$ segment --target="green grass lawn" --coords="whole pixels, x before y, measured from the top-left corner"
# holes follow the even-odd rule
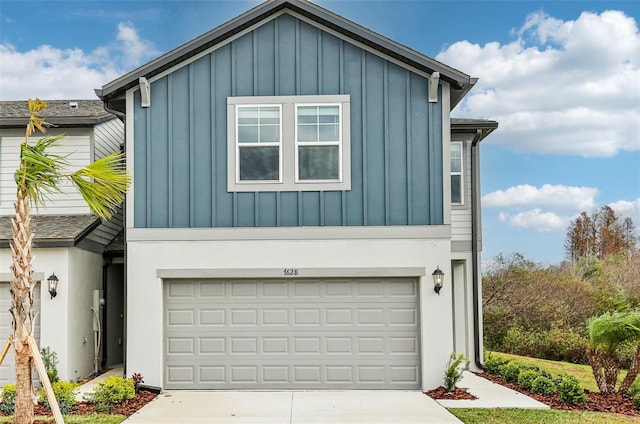
[[[125,420],[127,417],[123,415],[93,414],[88,415],[65,415],[64,420],[65,424],[118,424]],[[37,416],[35,419],[44,421],[55,422],[55,418],[51,417]],[[0,417],[0,423],[12,423],[13,421],[12,417]]]
[[[510,359],[523,364],[535,365],[550,373],[555,377],[563,373],[571,374],[577,378],[583,388],[592,392],[598,392],[598,388],[593,375],[591,367],[587,365],[574,364],[566,362],[554,361],[516,355],[496,352],[490,354],[502,358]],[[626,370],[622,370],[618,378],[619,383],[623,380],[626,375]]]
[[[606,424],[631,423],[640,423],[640,419],[617,414],[600,413],[585,411],[534,410],[520,409],[468,409],[450,409],[449,411],[466,424],[511,424],[515,423],[522,424]]]

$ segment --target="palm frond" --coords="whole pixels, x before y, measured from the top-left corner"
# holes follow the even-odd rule
[[[65,156],[48,153],[47,150],[62,140],[62,136],[51,137],[47,136],[38,140],[34,145],[21,144],[21,166],[14,174],[14,178],[18,188],[24,190],[36,205],[43,205],[47,199],[49,194],[61,191],[59,184],[60,179],[64,176],[63,169],[68,163]]]
[[[597,317],[590,318],[587,323],[588,336],[590,342],[593,347],[600,348],[609,351],[614,351],[619,345],[628,341],[640,341],[640,311],[633,311],[629,312],[622,312],[606,313]]]
[[[102,158],[73,173],[69,176],[78,189],[93,213],[104,219],[110,218],[116,208],[123,202],[125,194],[131,182],[131,177],[125,172],[125,156],[121,153],[113,153]]]

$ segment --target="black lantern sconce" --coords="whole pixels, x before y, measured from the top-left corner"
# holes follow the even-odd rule
[[[51,273],[53,274],[47,279],[48,283],[48,290],[52,300],[57,294],[57,289],[59,280],[55,273]]]
[[[444,278],[444,272],[437,265],[437,268],[432,274],[434,286],[434,290],[439,296],[439,293],[443,286]]]

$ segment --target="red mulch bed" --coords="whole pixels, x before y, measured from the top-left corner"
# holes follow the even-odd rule
[[[531,393],[521,387],[516,383],[506,382],[502,377],[487,373],[476,373],[477,375],[493,382],[520,392],[541,402],[549,406],[554,409],[563,410],[572,410],[579,411],[586,410],[590,411],[621,414],[634,417],[640,417],[640,411],[635,408],[631,397],[617,394],[604,395],[599,393],[595,393],[585,390],[587,401],[584,405],[570,405],[560,401],[558,394],[550,395],[541,395]],[[438,397],[431,394],[433,391],[437,395],[439,389],[445,390],[443,387],[426,393],[436,399],[468,399],[463,397]]]
[[[135,397],[131,399],[123,401],[122,403],[117,405],[112,413],[121,415],[130,416],[157,397],[157,394],[146,390],[139,390]],[[80,415],[99,413],[95,409],[95,404],[89,402],[83,401],[77,403],[67,414]],[[52,416],[51,411],[42,403],[40,403],[34,407],[34,415],[39,416]],[[40,424],[45,422],[36,420],[33,424]]]
[[[455,391],[449,392],[442,386],[437,388],[426,392],[426,396],[427,395],[435,399],[439,399],[444,400],[446,399],[451,400],[473,400],[477,399],[477,397],[468,392],[468,388],[463,388],[455,387]]]

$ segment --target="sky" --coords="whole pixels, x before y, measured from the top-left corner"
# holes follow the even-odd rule
[[[319,5],[376,32],[479,79],[478,84],[452,112],[454,117],[498,120],[500,128],[480,144],[483,240],[483,262],[497,255],[519,253],[532,260],[549,266],[565,260],[564,243],[569,223],[583,211],[591,213],[607,204],[621,217],[631,217],[636,227],[640,227],[640,2],[636,0],[606,1],[497,0],[493,1],[421,0],[316,0]],[[261,2],[237,0],[183,1],[116,1],[82,0],[53,1],[1,0],[0,5],[0,100],[18,100],[37,96],[44,99],[96,99],[93,90],[241,14]]]

